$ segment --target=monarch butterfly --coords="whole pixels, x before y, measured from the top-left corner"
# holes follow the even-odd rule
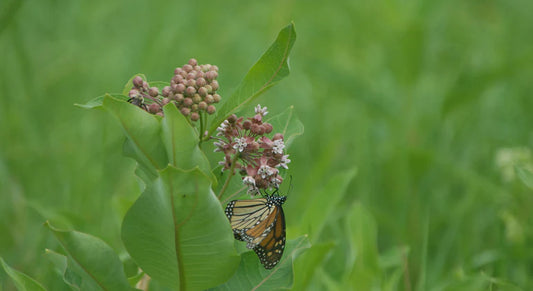
[[[247,242],[247,248],[253,249],[258,256],[265,269],[271,269],[278,264],[282,256],[285,245],[285,217],[281,206],[286,200],[285,196],[266,195],[266,197],[247,200],[234,200],[229,202],[225,210],[226,215],[230,221],[233,231],[235,239]]]

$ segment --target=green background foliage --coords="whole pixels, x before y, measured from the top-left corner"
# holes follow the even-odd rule
[[[67,290],[62,278],[75,282],[60,255],[65,253],[53,233],[42,224],[47,220],[58,229],[74,229],[100,238],[123,258],[127,257],[120,231],[123,216],[142,192],[134,173],[135,161],[123,157],[124,132],[112,115],[102,111],[88,111],[74,106],[106,93],[121,92],[126,81],[140,71],[150,80],[168,81],[174,69],[194,56],[201,63],[215,63],[220,69],[221,97],[230,96],[253,64],[277,36],[278,31],[294,19],[298,38],[291,52],[289,76],[257,99],[275,116],[294,104],[294,111],[305,126],[305,134],[294,139],[290,148],[292,188],[284,205],[289,240],[308,233],[312,246],[295,259],[294,287],[312,290],[357,288],[382,290],[471,290],[533,288],[533,231],[531,173],[533,168],[532,143],[533,40],[530,1],[322,1],[274,1],[247,3],[240,1],[1,1],[0,5],[0,205],[0,256],[5,262],[3,270],[14,269],[33,277],[49,290]],[[16,285],[0,270],[0,285],[8,290]],[[222,158],[207,152],[210,160]],[[57,265],[65,266],[57,273]]]

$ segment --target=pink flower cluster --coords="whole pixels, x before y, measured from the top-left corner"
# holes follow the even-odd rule
[[[217,128],[216,142],[214,144],[216,147],[215,152],[223,152],[225,155],[224,160],[219,164],[223,165],[223,170],[233,169],[240,172],[242,176],[243,183],[248,186],[248,192],[252,194],[259,193],[259,189],[278,188],[283,180],[279,173],[279,167],[288,169],[287,165],[290,161],[285,153],[285,147],[283,135],[279,133],[274,134],[272,140],[265,135],[271,133],[273,129],[272,125],[263,121],[263,117],[267,114],[267,108],[257,105],[254,117],[245,119],[242,117],[238,118],[234,113]]]

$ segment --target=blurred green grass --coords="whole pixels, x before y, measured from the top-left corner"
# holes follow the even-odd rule
[[[118,92],[133,74],[143,72],[151,80],[169,80],[174,68],[193,58],[220,66],[221,96],[228,95],[285,24],[294,19],[298,37],[291,56],[291,76],[259,98],[260,103],[276,113],[293,104],[307,131],[290,147],[293,189],[285,206],[289,239],[308,232],[313,243],[332,242],[341,255],[348,241],[338,221],[350,213],[352,203],[361,203],[375,219],[377,228],[377,248],[380,255],[396,248],[408,247],[408,276],[402,275],[400,287],[421,290],[465,290],[488,289],[498,278],[528,290],[533,288],[533,216],[533,193],[512,174],[504,176],[504,166],[515,163],[516,151],[525,151],[525,158],[516,162],[531,163],[533,90],[533,22],[530,16],[533,3],[526,1],[338,1],[334,3],[314,1],[277,1],[246,3],[239,1],[115,1],[10,1],[0,3],[0,115],[0,254],[8,264],[36,278],[52,290],[61,289],[61,281],[43,255],[45,248],[57,249],[57,243],[41,224],[46,220],[101,237],[119,252],[125,252],[118,233],[123,214],[140,193],[133,174],[134,163],[122,156],[122,131],[105,112],[89,112],[73,106],[106,92]],[[357,167],[357,176],[347,184],[335,206],[338,210],[324,218],[325,229],[301,221],[300,212],[316,207],[338,187],[330,182]],[[321,261],[315,277],[341,281],[334,268],[337,252]],[[507,148],[506,163],[496,163],[496,156]],[[311,283],[318,289],[332,286],[316,280]],[[296,273],[296,278],[313,275]]]

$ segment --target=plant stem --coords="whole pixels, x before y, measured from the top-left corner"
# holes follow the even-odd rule
[[[200,149],[201,149],[201,148],[203,137],[204,120],[202,112],[199,112],[200,116],[200,128],[199,137],[199,141],[198,145]]]
[[[234,157],[231,162],[230,172],[227,179],[224,184],[223,187],[220,192],[217,196],[218,199],[220,200],[220,199],[226,190],[228,186],[230,181],[234,174],[235,165],[237,161],[239,154],[237,153]]]

